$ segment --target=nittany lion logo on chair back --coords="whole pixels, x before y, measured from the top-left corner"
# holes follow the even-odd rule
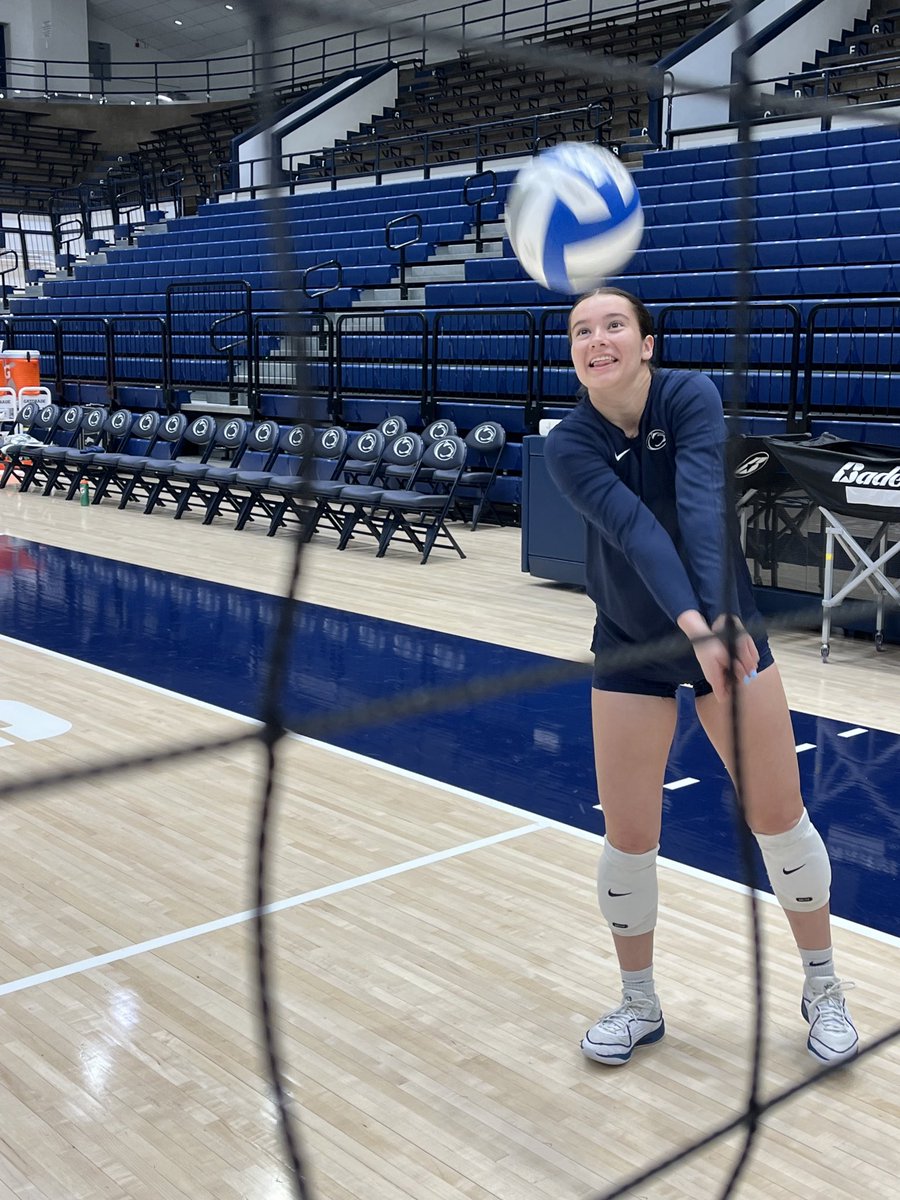
[[[106,414],[105,410],[100,407],[89,407],[85,409],[82,429],[85,434],[89,436],[99,434],[102,429]]]
[[[435,442],[427,449],[423,458],[423,467],[433,469],[442,472],[450,472],[461,470],[465,464],[467,453],[467,448],[464,440],[456,436],[450,435]]]
[[[379,423],[378,428],[384,435],[388,439],[392,439],[407,431],[407,424],[404,418],[397,416],[389,416]]]

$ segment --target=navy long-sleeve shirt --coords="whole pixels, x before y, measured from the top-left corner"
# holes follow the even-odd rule
[[[727,522],[724,465],[725,426],[720,395],[710,378],[697,372],[658,369],[653,375],[638,435],[632,439],[601,415],[586,397],[548,435],[545,451],[547,466],[560,491],[587,522],[586,585],[597,610],[594,651],[641,644],[675,633],[677,619],[685,610],[698,609],[710,623],[723,612],[736,613],[745,623],[757,616],[750,579],[731,513]],[[639,675],[680,682],[700,677],[699,665],[686,640],[682,658],[639,669]],[[729,555],[732,562],[730,588],[726,563]]]

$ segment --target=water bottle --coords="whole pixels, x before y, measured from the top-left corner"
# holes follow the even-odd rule
[[[80,484],[80,502],[81,506],[90,506],[90,487],[88,478],[82,477]]]

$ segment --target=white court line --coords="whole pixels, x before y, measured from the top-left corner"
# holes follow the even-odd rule
[[[798,754],[807,751],[816,749],[816,745],[812,743],[802,743],[796,745],[795,749]]]
[[[289,738],[366,766],[523,819],[534,824],[535,813],[361,754],[357,752],[301,735],[290,733]],[[259,721],[209,703],[67,655],[0,634],[0,643],[4,642],[66,662],[120,681],[244,723],[260,726]],[[745,885],[675,860],[659,857],[657,863],[664,868],[700,881],[746,896],[750,890]],[[831,921],[833,925],[880,943],[900,948],[900,937],[849,920],[832,914]],[[540,818],[541,828],[555,831],[603,846],[603,836],[550,818]],[[758,901],[774,905],[778,903],[775,897],[767,892],[756,890]],[[815,749],[814,744],[804,744],[803,749]],[[521,831],[531,831],[532,824]]]
[[[699,783],[698,779],[691,777],[684,777],[684,778],[668,782],[663,784],[664,790],[674,791]]]
[[[869,732],[868,728],[858,727],[857,727],[837,733],[837,736],[843,738],[851,738]]]
[[[0,997],[146,953],[160,950],[175,944],[253,920],[257,910],[250,909],[109,952],[0,985]],[[336,883],[266,905],[262,911],[266,914],[277,913],[371,883],[455,857],[543,829],[544,823],[539,820],[530,825],[507,831]]]

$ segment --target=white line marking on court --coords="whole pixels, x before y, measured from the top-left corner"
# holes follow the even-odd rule
[[[674,791],[699,783],[698,779],[691,777],[686,777],[679,779],[662,784],[665,790]]]
[[[0,997],[146,953],[163,949],[175,944],[253,920],[257,910],[251,909],[109,952],[0,985]],[[437,852],[271,903],[262,910],[265,914],[277,913],[378,881],[542,830],[545,824],[539,819],[531,824]]]
[[[837,733],[837,736],[843,738],[851,738],[869,732],[868,728],[858,727],[857,727]]]
[[[291,739],[442,792],[534,822],[536,814],[512,805],[350,750],[298,734],[288,734]],[[244,723],[259,726],[259,721],[209,703],[67,655],[0,634],[0,643],[4,642],[91,670],[126,683]],[[659,857],[657,863],[666,869],[746,896],[750,892],[746,885],[683,863]],[[880,943],[900,949],[900,937],[831,914],[832,925]],[[604,840],[601,835],[549,818],[541,818],[542,828],[558,832],[602,846]],[[757,890],[756,895],[761,902],[778,905],[776,898],[769,893]],[[814,744],[803,744],[802,749],[815,749]],[[531,825],[521,831],[529,832]]]
[[[795,745],[795,749],[798,754],[807,751],[815,749],[817,745],[810,743],[803,743]]]

